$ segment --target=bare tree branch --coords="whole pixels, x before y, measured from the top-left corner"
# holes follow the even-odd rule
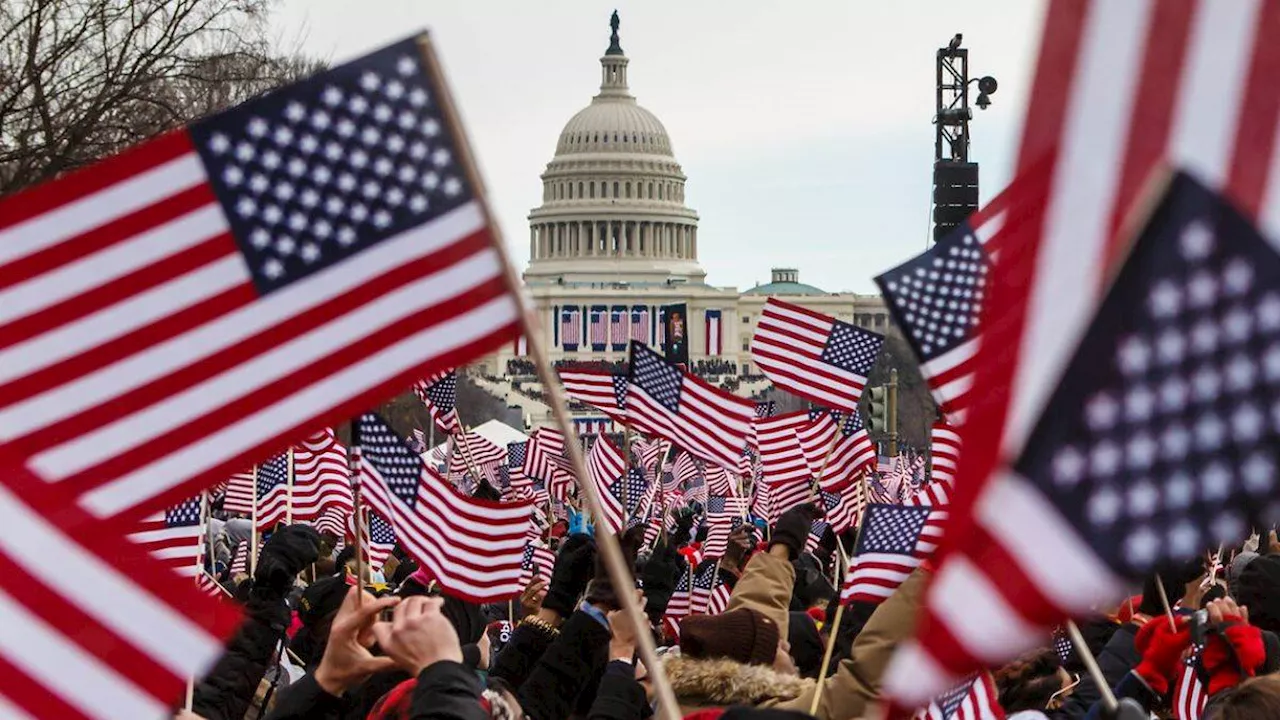
[[[11,192],[89,163],[133,144],[317,70],[321,63],[274,47],[265,24],[274,0],[8,0],[0,5],[0,193]]]

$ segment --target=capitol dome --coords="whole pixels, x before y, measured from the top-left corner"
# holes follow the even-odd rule
[[[686,177],[675,158],[666,128],[654,114],[638,104],[627,83],[628,60],[620,45],[615,12],[608,50],[601,59],[601,84],[599,93],[567,122],[559,136],[554,155],[543,174],[543,204],[530,212],[530,265],[525,274],[526,282],[582,283],[615,282],[639,283],[702,282],[706,275],[697,262],[697,213],[683,204]]]

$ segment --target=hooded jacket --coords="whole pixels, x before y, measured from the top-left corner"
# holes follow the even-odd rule
[[[924,571],[916,570],[894,594],[878,607],[854,642],[848,658],[840,662],[836,672],[823,685],[816,717],[820,720],[845,720],[864,716],[868,707],[878,697],[881,679],[896,646],[912,634],[925,579]],[[808,713],[817,687],[815,682],[777,673],[770,668],[743,665],[729,661],[692,661],[682,658],[669,658],[664,664],[683,710],[742,704]],[[795,577],[793,565],[786,559],[766,553],[757,553],[751,560],[730,599],[727,612],[744,606],[755,609],[774,619],[784,637],[789,630],[788,609]],[[735,674],[741,678],[735,682],[728,681]],[[724,687],[712,688],[713,683],[719,683]]]

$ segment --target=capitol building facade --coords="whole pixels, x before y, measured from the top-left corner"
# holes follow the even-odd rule
[[[712,285],[697,257],[701,242],[698,213],[684,203],[687,178],[675,156],[671,139],[657,116],[639,105],[628,86],[628,58],[621,48],[616,29],[602,59],[600,92],[567,122],[557,141],[555,153],[542,175],[542,204],[530,212],[530,263],[522,277],[543,321],[543,343],[554,361],[624,361],[631,338],[661,348],[664,307],[686,305],[690,363],[719,360],[732,363],[740,374],[753,374],[748,343],[767,297],[775,296],[881,333],[888,332],[890,319],[880,296],[829,292],[801,283],[798,268],[774,268],[769,282],[746,290]],[[524,342],[491,357],[493,375],[503,374],[509,360],[524,355]],[[725,238],[708,238],[708,242],[725,242]]]

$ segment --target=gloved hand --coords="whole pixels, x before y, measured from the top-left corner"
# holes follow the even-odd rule
[[[1247,623],[1247,609],[1241,608],[1229,597],[1210,602],[1208,606],[1210,632],[1201,659],[1201,665],[1210,677],[1206,688],[1210,696],[1222,690],[1233,687],[1249,677],[1253,677],[1266,658],[1266,650],[1260,629]]]
[[[682,556],[668,543],[659,543],[652,552],[641,574],[646,604],[645,610],[651,621],[655,623],[661,619],[674,592],[680,577],[686,573],[687,565]]]
[[[1156,693],[1163,695],[1167,693],[1171,678],[1176,674],[1182,654],[1190,644],[1190,630],[1188,620],[1184,617],[1176,618],[1177,630],[1171,628],[1167,617],[1154,617],[1140,628],[1135,638],[1135,648],[1143,657],[1133,671]]]
[[[731,532],[728,538],[726,550],[722,560],[721,566],[736,573],[741,571],[747,560],[750,549],[754,545],[750,528],[744,525]]]
[[[594,527],[586,513],[576,511],[570,507],[569,512],[569,527],[568,531],[570,535],[579,535],[594,536]]]
[[[613,585],[602,556],[597,555],[594,575],[587,587],[585,600],[595,605],[602,606],[611,611],[617,610],[622,607],[619,595]],[[626,566],[631,576],[635,578],[635,561],[639,546],[643,543],[644,526],[637,526],[623,533],[617,540]]]
[[[570,535],[561,546],[552,574],[547,592],[542,604],[542,608],[558,612],[562,618],[567,618],[575,608],[576,603],[594,574],[594,567],[596,552],[595,542],[591,537],[581,534]]]
[[[686,506],[675,510],[675,528],[670,534],[670,546],[678,548],[688,543],[692,536],[692,528],[694,520],[694,515]]]
[[[814,504],[807,504],[794,507],[782,514],[775,527],[769,547],[782,546],[787,547],[790,559],[796,559],[803,551],[814,520],[822,514]]]
[[[254,578],[254,587],[267,588],[284,596],[291,589],[297,574],[318,559],[321,542],[320,534],[310,525],[294,524],[280,529],[273,533],[260,551]]]

